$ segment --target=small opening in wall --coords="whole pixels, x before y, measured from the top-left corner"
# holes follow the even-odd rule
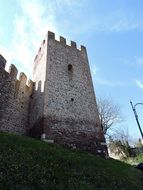
[[[24,94],[24,92],[21,93]]]
[[[71,98],[72,103],[74,100],[74,98]]]
[[[70,63],[68,66],[68,71],[72,71],[73,67]]]

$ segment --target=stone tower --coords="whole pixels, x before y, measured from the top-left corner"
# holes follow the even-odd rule
[[[49,31],[44,41],[43,41],[38,53],[35,58],[34,65],[33,77],[33,81],[35,81],[35,89],[31,98],[30,113],[30,124],[31,128],[28,132],[34,136],[40,137],[43,133],[47,140],[57,143],[67,145],[65,146],[76,148],[81,148],[90,151],[94,153],[103,153],[106,149],[104,136],[100,126],[100,122],[98,117],[96,101],[91,77],[86,48],[82,45],[80,50],[76,48],[76,43],[72,41],[70,46],[66,44],[66,38],[60,37],[59,41],[55,40],[55,34]]]

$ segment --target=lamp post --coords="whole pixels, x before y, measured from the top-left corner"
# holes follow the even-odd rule
[[[141,135],[141,136],[143,140],[143,133],[139,122],[137,113],[135,107],[138,105],[143,105],[143,103],[136,103],[134,106],[133,104],[131,100],[130,99],[130,103],[135,116],[136,121],[138,125]]]

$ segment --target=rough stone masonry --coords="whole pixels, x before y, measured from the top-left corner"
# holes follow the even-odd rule
[[[43,41],[34,61],[33,76],[33,81],[29,80],[27,85],[27,78],[24,73],[20,73],[19,79],[17,79],[17,75],[18,71],[14,65],[11,65],[8,72],[5,69],[6,59],[0,54],[0,131],[8,131],[31,136],[38,138],[44,137],[47,141],[65,145],[65,146],[78,149],[83,149],[96,154],[107,154],[106,150],[105,139],[100,124],[92,81],[86,49],[83,45],[80,50],[76,48],[76,43],[72,41],[70,46],[66,44],[66,39],[62,37],[57,41],[54,33],[49,32]]]

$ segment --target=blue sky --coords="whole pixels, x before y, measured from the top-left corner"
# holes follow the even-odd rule
[[[125,121],[119,125],[127,129],[132,138],[138,139],[140,136],[129,102],[130,98],[134,103],[143,102],[143,18],[143,0],[60,0],[12,0],[6,1],[0,0],[0,52],[5,56],[9,63],[15,64],[20,71],[24,71],[30,78],[32,73],[32,66],[34,57],[47,31],[50,30],[57,34],[65,37],[69,40],[77,41],[78,46],[83,45],[87,47],[88,54],[96,95],[97,96],[110,97],[113,99],[114,103],[120,106],[125,119]],[[137,106],[140,121],[143,127],[143,106]]]

